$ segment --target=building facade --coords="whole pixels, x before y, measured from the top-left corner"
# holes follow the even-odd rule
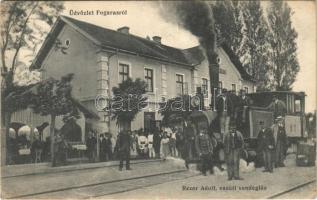
[[[67,17],[59,17],[44,43],[32,65],[33,69],[41,69],[43,79],[50,77],[59,78],[68,73],[74,73],[73,88],[73,95],[90,110],[98,114],[100,118],[86,121],[86,125],[100,132],[109,132],[116,135],[119,130],[115,121],[111,120],[108,112],[97,110],[96,105],[96,97],[101,96],[111,97],[112,93],[112,88],[129,77],[133,79],[140,78],[148,83],[147,93],[149,101],[149,108],[138,113],[130,128],[134,130],[147,127],[150,120],[160,120],[161,116],[155,109],[163,99],[170,99],[182,94],[195,95],[197,87],[201,88],[205,98],[205,105],[210,105],[212,94],[210,87],[210,80],[208,62],[204,55],[204,51],[199,47],[195,47],[188,49],[179,49],[162,44],[160,37],[156,36],[151,40],[143,38],[130,34],[128,27],[122,27],[116,31],[107,29]],[[251,77],[245,72],[238,60],[225,45],[220,45],[217,50],[219,57],[220,71],[219,86],[237,92],[241,89],[245,89],[249,92],[255,92],[255,84]]]

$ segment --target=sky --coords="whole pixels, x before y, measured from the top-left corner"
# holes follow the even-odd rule
[[[108,2],[100,1],[96,2],[86,1],[69,2],[65,2],[65,8],[63,15],[85,21],[111,29],[116,29],[123,26],[127,26],[130,27],[130,33],[136,35],[143,37],[150,36],[161,36],[163,44],[179,48],[188,48],[198,45],[198,40],[191,33],[172,23],[165,21],[159,13],[158,4],[147,1],[145,2],[124,2],[120,1],[114,2]],[[316,109],[316,94],[317,90],[316,73],[317,75],[316,66],[316,5],[314,1],[288,1],[288,3],[293,10],[292,22],[294,27],[298,33],[297,43],[298,45],[298,57],[300,65],[300,70],[293,86],[293,91],[303,91],[307,94],[306,101],[306,111],[312,111]],[[128,15],[114,16],[110,16],[96,15],[96,10],[107,11],[117,11],[126,10]],[[84,15],[70,15],[70,10],[77,11],[89,11],[93,10],[95,14],[90,16]]]

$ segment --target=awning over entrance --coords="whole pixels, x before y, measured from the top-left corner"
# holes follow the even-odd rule
[[[80,111],[84,114],[85,118],[95,119],[99,120],[100,118],[96,113],[90,110],[83,104],[78,100],[74,98],[72,98],[73,103],[75,104]]]

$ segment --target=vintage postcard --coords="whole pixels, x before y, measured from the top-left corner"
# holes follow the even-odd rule
[[[1,1],[1,156],[1,199],[83,199],[87,198],[116,199],[312,199],[317,198],[316,181],[316,68],[316,1],[246,1],[224,0],[220,1]]]

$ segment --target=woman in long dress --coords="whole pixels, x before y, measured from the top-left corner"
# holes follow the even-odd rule
[[[166,158],[169,154],[169,137],[168,139],[167,134],[165,131],[161,140],[161,158],[164,160],[166,160]]]

